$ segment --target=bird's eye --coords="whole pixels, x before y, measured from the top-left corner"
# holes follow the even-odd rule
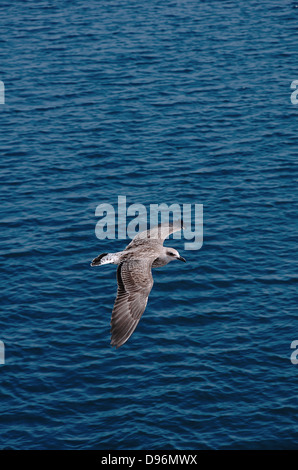
[[[171,252],[166,253],[170,256],[175,256],[175,254]]]

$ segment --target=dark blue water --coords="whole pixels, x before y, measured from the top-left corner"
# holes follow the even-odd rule
[[[20,1],[0,3],[0,78],[5,84],[5,105],[1,105],[1,302],[0,339],[5,343],[6,363],[1,366],[0,447],[8,449],[188,449],[286,449],[298,447],[297,401],[298,365],[291,364],[291,342],[298,339],[296,308],[297,267],[295,249],[297,206],[297,107],[291,103],[291,82],[297,78],[297,35],[298,3],[293,1],[104,1]],[[127,195],[127,203],[204,204],[204,244],[200,251],[184,251],[184,240],[167,240],[187,258],[187,264],[175,263],[154,272],[155,283],[144,316],[130,340],[118,350],[110,348],[109,325],[116,290],[115,267],[90,268],[90,260],[100,253],[121,250],[129,241],[98,240],[95,235],[95,208],[102,203],[117,205],[118,195]]]

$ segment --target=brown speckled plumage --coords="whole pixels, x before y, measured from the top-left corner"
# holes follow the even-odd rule
[[[117,275],[118,290],[112,314],[111,323],[111,345],[118,347],[125,343],[134,331],[146,307],[149,295],[153,286],[153,281],[151,269],[164,266],[174,259],[179,259],[185,261],[175,249],[162,246],[165,238],[175,231],[181,230],[181,221],[170,224],[161,224],[154,228],[141,233],[136,236],[122,252],[102,254],[98,256],[92,261],[91,266],[106,264],[118,264]]]

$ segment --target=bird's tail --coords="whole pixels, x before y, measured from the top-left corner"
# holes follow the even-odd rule
[[[91,261],[91,266],[95,266],[107,264],[118,264],[118,262],[119,258],[118,253],[104,253],[99,255]]]

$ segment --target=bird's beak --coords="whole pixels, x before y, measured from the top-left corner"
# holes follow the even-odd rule
[[[181,255],[180,257],[176,258],[181,261],[186,262],[185,257],[184,259]]]

